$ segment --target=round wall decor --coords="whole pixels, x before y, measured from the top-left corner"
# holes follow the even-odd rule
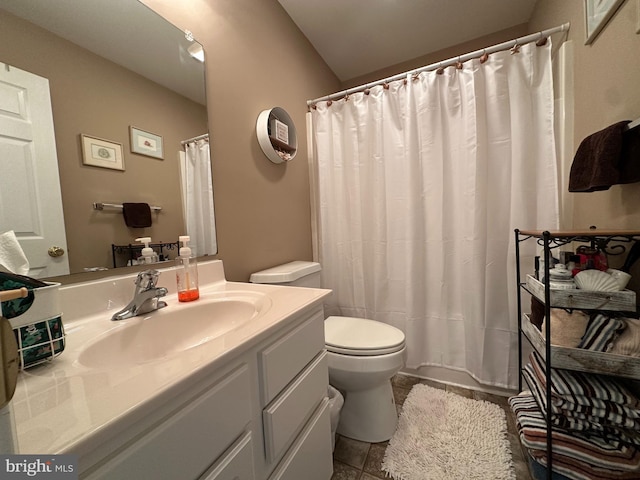
[[[297,139],[295,126],[291,118],[285,110],[279,107],[274,108],[262,111],[257,118],[256,127],[257,138],[261,148],[269,160],[275,163],[281,163],[289,161],[295,157],[297,150]]]

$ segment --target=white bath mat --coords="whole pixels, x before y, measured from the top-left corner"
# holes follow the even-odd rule
[[[398,427],[385,452],[382,469],[397,480],[515,480],[515,471],[511,459],[510,446],[507,436],[506,414],[501,407],[490,402],[474,400],[418,383],[413,387],[403,405]]]

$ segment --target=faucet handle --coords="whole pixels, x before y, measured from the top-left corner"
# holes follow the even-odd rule
[[[160,274],[161,273],[157,270],[152,269],[144,271],[138,273],[137,278],[135,283],[139,290],[147,290],[155,287],[157,283]]]

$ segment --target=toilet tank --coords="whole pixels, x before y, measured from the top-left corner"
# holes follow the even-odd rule
[[[320,283],[321,267],[319,263],[306,261],[295,261],[277,266],[251,274],[250,278],[250,283],[273,284],[306,287],[320,288]]]

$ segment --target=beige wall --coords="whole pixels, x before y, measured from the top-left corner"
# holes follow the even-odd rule
[[[342,90],[372,82],[398,74],[409,71],[441,61],[452,58],[490,46],[498,44],[526,35],[528,32],[526,24],[522,24],[506,29],[432,53],[395,65],[343,82]]]
[[[583,1],[540,0],[527,30],[520,26],[405,63],[341,84],[328,68],[275,0],[193,0],[177,4],[172,0],[142,0],[146,4],[180,28],[189,29],[204,46],[207,54],[207,89],[212,149],[219,252],[230,280],[246,281],[252,271],[295,259],[311,259],[311,234],[305,117],[306,101],[362,82],[374,80],[522,35],[568,22],[572,24],[569,38],[575,42],[575,146],[583,137],[623,118],[634,119],[640,117],[640,70],[638,63],[640,36],[635,34],[637,0],[627,0],[592,46],[584,46]],[[602,227],[637,228],[640,202],[640,184],[613,187],[610,191],[575,195],[574,226],[579,227],[595,224]],[[277,165],[269,162],[259,148],[255,133],[255,121],[261,111],[276,106],[285,107],[298,127],[299,150],[294,162]]]
[[[154,241],[175,241],[184,232],[177,158],[181,140],[206,132],[207,128],[206,108],[27,22],[0,10],[1,41],[0,46],[0,61],[49,79],[71,273],[79,272],[90,266],[112,266],[111,244],[127,244],[141,236],[151,236]],[[123,147],[125,172],[83,165],[80,133],[120,143]],[[162,212],[154,216],[151,228],[127,228],[120,211],[113,210],[100,212],[93,210],[92,202],[145,202],[162,207]],[[161,135],[164,140],[165,160],[159,160],[130,152],[129,129],[130,125]]]
[[[618,11],[591,45],[585,45],[584,2],[576,0],[565,1],[549,0],[538,0],[529,27],[530,31],[536,31],[568,22],[572,24],[567,39],[572,41],[574,49],[574,143],[576,149],[583,138],[616,122],[625,119],[634,120],[640,117],[640,35],[637,34],[639,0],[626,0]],[[604,192],[570,193],[574,203],[573,224],[566,227],[583,228],[593,225],[603,228],[640,229],[640,183],[625,185],[617,185]]]
[[[188,2],[176,2],[172,0],[143,0],[146,4],[180,28],[192,31],[196,39],[204,46],[207,57],[207,87],[214,183],[214,193],[219,251],[228,279],[245,282],[254,271],[292,260],[312,260],[309,182],[305,118],[306,100],[338,90],[341,84],[275,0],[192,0]],[[255,131],[256,119],[261,111],[277,106],[285,108],[297,126],[298,152],[294,161],[284,164],[273,164],[263,154],[258,144]]]

